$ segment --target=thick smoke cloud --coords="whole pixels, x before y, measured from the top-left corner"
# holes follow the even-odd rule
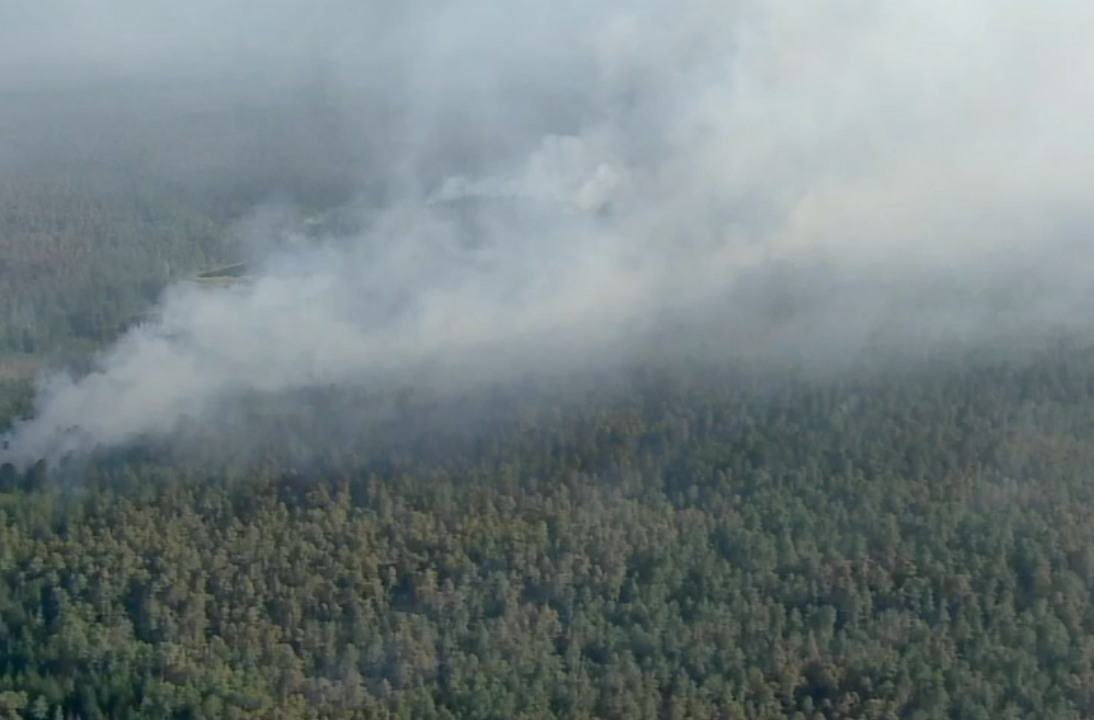
[[[254,282],[225,290],[174,287],[163,297],[158,324],[131,332],[103,355],[87,377],[52,376],[42,382],[35,419],[16,428],[9,453],[21,460],[125,443],[145,434],[170,435],[184,418],[211,418],[234,397],[331,385],[447,389],[518,378],[530,371],[563,374],[624,363],[630,358],[697,353],[710,357],[791,355],[824,364],[854,355],[880,337],[899,353],[957,339],[1027,337],[1048,327],[1088,331],[1085,306],[1094,278],[1090,245],[1094,106],[1094,10],[1077,1],[930,0],[920,3],[668,0],[537,3],[510,1],[370,3],[200,2],[167,6],[60,0],[0,8],[0,43],[7,84],[193,80],[208,82],[173,102],[216,107],[235,91],[269,101],[292,88],[338,132],[287,136],[352,168],[362,228],[345,236],[282,242],[258,262]],[[151,145],[151,155],[186,165],[170,148]],[[239,229],[254,236],[264,225],[256,221]]]

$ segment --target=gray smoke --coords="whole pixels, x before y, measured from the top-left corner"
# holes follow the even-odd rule
[[[853,355],[880,337],[909,352],[937,340],[1022,336],[1049,327],[1088,331],[1086,304],[1094,277],[1090,244],[1094,109],[1094,8],[1077,1],[931,0],[918,3],[668,0],[531,3],[524,0],[374,3],[202,2],[173,5],[60,0],[0,7],[0,62],[12,69],[6,84],[212,78],[267,99],[289,86],[319,89],[324,116],[338,132],[311,139],[330,162],[352,161],[361,229],[315,242],[289,238],[263,257],[251,282],[218,291],[181,284],[164,295],[157,323],[131,332],[104,353],[89,376],[43,378],[34,419],[16,427],[9,453],[21,461],[174,433],[184,418],[212,420],[231,397],[330,386],[455,388],[516,378],[529,371],[576,372],[678,350],[715,356],[789,354],[825,362]],[[185,164],[169,147],[152,147],[153,156]],[[218,103],[212,90],[186,102]]]

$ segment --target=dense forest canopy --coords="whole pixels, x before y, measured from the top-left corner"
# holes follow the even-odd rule
[[[273,440],[307,447],[302,457],[276,442],[245,458],[150,448],[105,455],[80,468],[79,481],[42,465],[0,471],[3,568],[0,699],[15,716],[603,717],[1086,717],[1094,708],[1094,626],[1090,464],[1094,355],[1065,342],[1024,358],[941,363],[913,371],[823,380],[753,368],[679,375],[640,373],[552,408],[544,399],[494,397],[462,424],[455,408],[403,406],[346,446],[332,439],[323,422],[366,398],[306,397]]]

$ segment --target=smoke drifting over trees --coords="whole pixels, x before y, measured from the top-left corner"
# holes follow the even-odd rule
[[[813,3],[736,1],[385,3],[196,2],[170,5],[62,0],[0,7],[0,83],[5,97],[0,162],[11,169],[61,160],[122,164],[196,189],[226,187],[256,163],[273,177],[265,198],[332,197],[361,216],[361,231],[311,242],[278,242],[263,233],[263,206],[238,231],[255,253],[253,282],[219,291],[179,284],[163,294],[156,324],[134,330],[101,355],[91,375],[43,378],[34,418],[16,427],[7,452],[19,462],[175,432],[185,417],[212,421],[231,398],[335,385],[445,390],[521,378],[530,372],[562,373],[609,367],[654,354],[793,357],[828,367],[879,341],[899,352],[931,342],[1022,340],[1048,328],[1087,331],[1085,305],[1094,276],[1088,234],[1091,228],[1094,10],[1079,2]]]

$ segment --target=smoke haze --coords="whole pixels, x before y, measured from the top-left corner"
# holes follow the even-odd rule
[[[665,0],[532,3],[525,0],[397,3],[200,1],[176,4],[58,0],[19,4],[0,1],[0,89],[8,98],[0,163],[27,165],[65,152],[126,159],[194,183],[216,183],[254,154],[276,156],[285,173],[316,173],[344,189],[361,228],[315,241],[273,233],[263,207],[237,229],[254,253],[253,281],[230,288],[171,287],[161,301],[157,323],[132,331],[101,355],[91,375],[43,378],[34,418],[16,427],[8,454],[21,462],[177,432],[184,417],[212,422],[232,398],[334,385],[448,390],[519,379],[529,372],[578,373],[647,357],[791,356],[821,364],[838,363],[881,339],[898,354],[938,342],[1030,337],[1049,328],[1086,332],[1094,257],[1089,241],[1094,183],[1094,7],[1073,1],[929,0],[921,3]],[[90,88],[122,88],[111,103]],[[299,119],[273,128],[262,117],[287,117]]]

